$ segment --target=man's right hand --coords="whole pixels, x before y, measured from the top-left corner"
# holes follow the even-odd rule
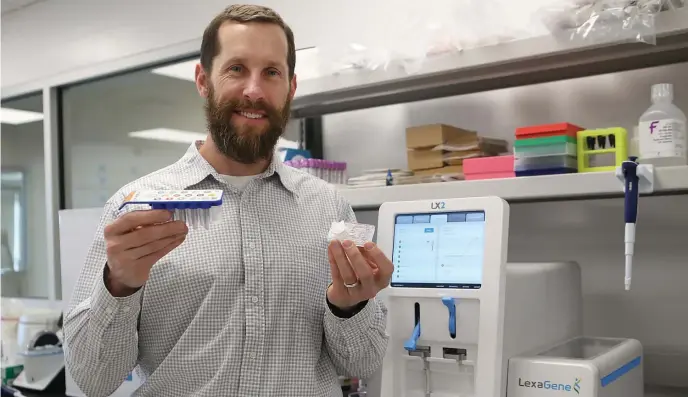
[[[106,281],[106,286],[112,295],[121,297],[130,295],[138,290],[148,280],[151,268],[159,260],[181,244],[185,239],[189,229],[183,221],[171,221],[172,213],[165,210],[133,211],[124,215],[105,227],[104,234],[107,250],[107,263],[108,269]]]

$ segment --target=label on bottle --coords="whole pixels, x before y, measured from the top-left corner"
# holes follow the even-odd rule
[[[660,120],[641,122],[639,125],[639,145],[641,159],[659,158],[666,157],[681,157],[685,156],[686,150],[686,125],[681,120],[671,119]]]

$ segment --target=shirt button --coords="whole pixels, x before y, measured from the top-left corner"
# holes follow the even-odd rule
[[[255,359],[256,357],[256,353],[253,352],[252,351],[249,355],[251,359]]]
[[[258,297],[254,296],[252,298],[252,302],[255,303],[259,302],[258,301]]]
[[[107,314],[111,314],[113,313],[113,309],[111,308],[107,308],[106,311]]]
[[[255,249],[255,244],[253,242],[249,242],[248,245],[249,249]]]
[[[123,312],[125,313],[129,312],[130,308],[129,306],[124,306],[122,309]]]

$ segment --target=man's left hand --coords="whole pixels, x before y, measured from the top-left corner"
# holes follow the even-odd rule
[[[343,310],[350,308],[364,301],[374,298],[378,292],[388,286],[394,270],[394,265],[374,243],[368,242],[361,248],[357,247],[352,241],[347,240],[342,242],[333,241],[329,244],[328,253],[332,276],[332,283],[327,291],[327,297],[330,303]]]

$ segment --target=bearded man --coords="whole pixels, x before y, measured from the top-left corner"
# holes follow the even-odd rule
[[[200,61],[195,73],[196,88],[205,101],[208,135],[205,141],[194,142],[179,161],[122,187],[106,204],[98,231],[89,251],[64,322],[66,366],[79,387],[88,397],[110,396],[134,368],[144,381],[134,396],[242,396],[287,396],[342,397],[337,375],[367,378],[380,367],[387,345],[385,307],[374,297],[388,284],[394,269],[391,262],[372,241],[359,248],[350,241],[327,243],[327,233],[332,221],[355,222],[354,212],[336,190],[320,179],[282,164],[274,155],[274,148],[285,127],[296,86],[294,33],[278,14],[267,7],[234,4],[212,19],[203,36]],[[131,192],[142,190],[192,190],[223,189],[220,220],[208,229],[192,229],[165,210],[118,210]]]

